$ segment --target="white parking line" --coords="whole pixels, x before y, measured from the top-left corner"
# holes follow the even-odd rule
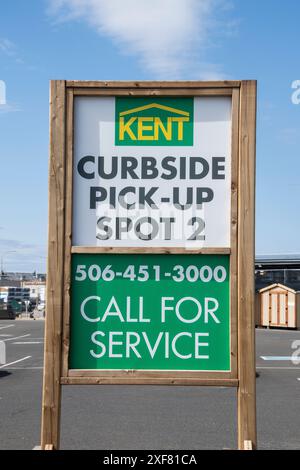
[[[31,367],[9,367],[9,370],[39,370],[43,369],[43,366],[35,366]]]
[[[295,357],[289,356],[259,356],[265,361],[291,361],[295,360]]]
[[[10,337],[14,335],[11,334],[0,334],[1,339],[3,337]]]
[[[8,338],[3,340],[4,342],[18,339],[30,336],[30,334],[24,334],[26,335],[16,336],[18,337]]]
[[[295,367],[297,366],[291,367],[277,367],[267,366],[265,367],[261,366],[257,366],[256,369],[259,370],[300,370],[300,367]]]
[[[12,344],[20,345],[23,344],[23,345],[26,344],[41,344],[44,342],[40,341],[21,341],[17,342],[13,342]]]
[[[0,327],[0,330],[12,327],[16,326],[13,324],[9,325],[8,325]]]
[[[33,356],[27,356],[25,357],[10,363],[5,364],[0,366],[0,370],[1,369],[5,367],[7,367],[16,363],[18,363],[27,359],[31,358]]]

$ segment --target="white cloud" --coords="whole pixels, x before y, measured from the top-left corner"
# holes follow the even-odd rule
[[[9,56],[14,56],[15,54],[15,45],[13,42],[6,38],[0,38],[0,51]]]
[[[5,104],[0,104],[0,115],[9,113],[13,112],[17,112],[21,111],[21,109],[17,104],[13,103],[9,104],[7,103]]]
[[[17,65],[21,66],[26,65],[22,57],[20,57],[18,52],[18,48],[15,43],[14,43],[10,40],[6,38],[0,38],[0,55],[3,54],[7,57],[9,61],[14,61]],[[30,66],[26,66],[27,69],[30,70]]]
[[[143,67],[160,78],[196,78],[190,75],[197,74],[197,78],[220,78],[220,68],[212,63],[207,63],[207,49],[212,45],[215,35],[219,37],[222,32],[228,34],[228,24],[222,23],[220,19],[223,15],[228,14],[228,8],[231,4],[229,0],[75,0],[49,0],[49,13],[61,21],[84,20],[100,34],[109,37],[120,48],[121,52],[137,55]]]
[[[45,271],[46,249],[45,245],[34,244],[24,242],[21,240],[13,239],[7,238],[9,239],[0,238],[0,253],[5,271],[24,271],[31,272],[35,270]]]

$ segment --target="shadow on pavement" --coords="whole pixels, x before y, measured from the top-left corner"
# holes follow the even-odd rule
[[[6,371],[0,371],[0,379],[7,376],[11,375],[11,373]]]

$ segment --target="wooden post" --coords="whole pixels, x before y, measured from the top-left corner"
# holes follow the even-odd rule
[[[61,384],[95,384],[114,383],[126,384],[213,385],[238,386],[238,449],[256,449],[255,356],[255,336],[254,253],[255,161],[256,100],[256,81],[206,83],[194,82],[78,82],[51,81],[50,133],[49,226],[47,284],[47,305],[45,341],[42,416],[41,448],[51,450],[59,448],[60,430]],[[217,248],[211,247],[199,249],[198,253],[230,254],[231,266],[231,371],[215,373],[197,372],[193,374],[181,372],[161,373],[157,377],[139,370],[130,376],[126,371],[70,371],[68,361],[69,342],[70,286],[70,263],[72,253],[121,253],[190,253],[184,248],[111,248],[72,246],[71,233],[72,229],[73,117],[73,95],[84,96],[232,96],[232,125],[231,248]]]
[[[240,95],[239,166],[239,196],[238,239],[238,368],[239,376],[238,399],[238,446],[240,450],[250,449],[249,440],[254,450],[256,446],[256,408],[255,343],[255,306],[254,277],[255,213],[255,144],[256,122],[256,81],[243,81],[241,84]]]
[[[44,365],[42,410],[41,449],[59,449],[60,424],[61,390],[60,380],[61,374],[61,347],[63,304],[63,288],[64,284],[63,273],[64,247],[65,175],[65,81],[51,81],[50,116],[50,152],[49,185],[49,218],[48,243],[47,290]]]

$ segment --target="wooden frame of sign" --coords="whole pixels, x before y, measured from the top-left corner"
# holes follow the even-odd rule
[[[256,448],[255,345],[254,302],[254,232],[256,101],[256,81],[192,82],[127,82],[65,81],[51,81],[50,120],[49,215],[47,286],[47,305],[46,320],[43,389],[41,447],[59,449],[60,436],[61,386],[67,384],[128,384],[229,386],[238,388],[238,449]],[[71,253],[159,253],[170,254],[191,252],[183,248],[109,248],[72,246],[72,185],[73,151],[73,112],[74,96],[232,96],[232,142],[231,229],[231,249],[204,248],[191,253],[220,254],[230,254],[231,349],[231,372],[97,371],[71,371],[68,366],[69,345],[71,262]]]

